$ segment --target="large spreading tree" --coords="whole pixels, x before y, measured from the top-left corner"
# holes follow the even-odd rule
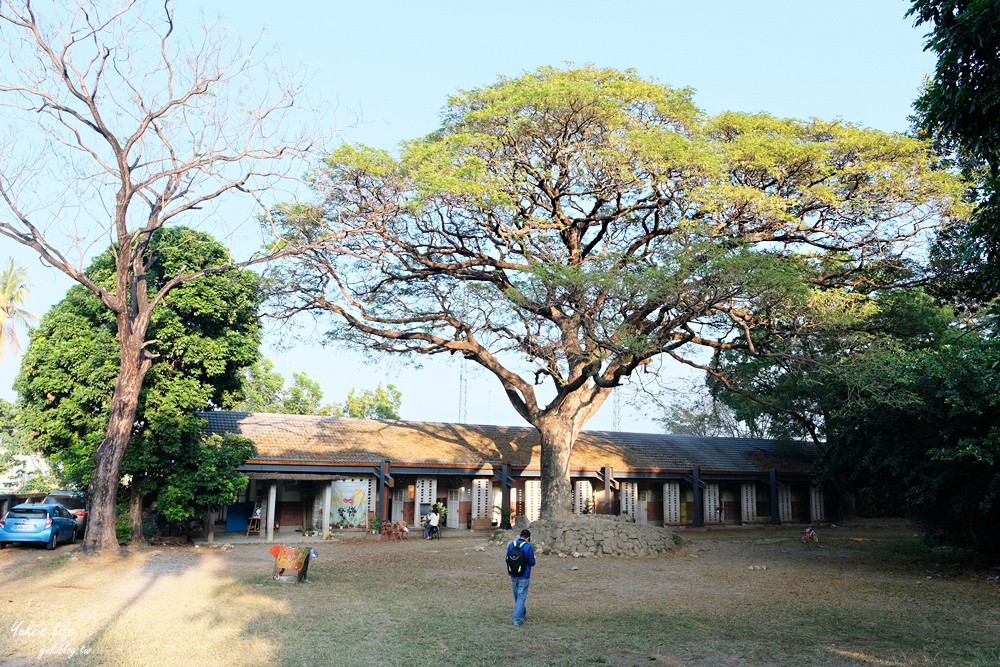
[[[257,274],[245,269],[209,275],[177,287],[152,310],[148,331],[157,360],[145,377],[131,431],[131,443],[121,469],[129,484],[115,491],[129,500],[133,539],[141,539],[143,510],[152,503],[165,515],[178,522],[233,501],[248,479],[235,470],[255,452],[250,444],[235,440],[205,441],[198,411],[230,407],[242,390],[244,369],[259,359],[261,332],[258,310],[262,298]],[[31,445],[52,457],[67,484],[83,489],[91,483],[95,470],[94,455],[104,440],[107,416],[120,366],[116,319],[94,294],[77,284],[44,317],[32,337],[15,384],[23,427],[32,434]],[[180,227],[162,228],[152,234],[147,251],[151,261],[146,270],[147,288],[153,295],[183,267],[195,271],[229,264],[228,249],[206,234]],[[114,284],[116,249],[112,248],[96,258],[85,274],[99,286]]]
[[[114,386],[103,440],[94,452],[94,470],[89,487],[91,507],[84,547],[89,552],[118,549],[115,531],[115,501],[122,465],[133,430],[142,384],[159,353],[148,332],[153,313],[175,288],[206,275],[266,259],[262,254],[205,270],[178,265],[157,290],[149,289],[150,241],[157,229],[184,221],[190,227],[223,223],[220,206],[233,198],[253,206],[262,204],[262,193],[300,170],[293,158],[304,156],[313,146],[294,113],[303,86],[272,69],[276,59],[241,44],[212,25],[194,33],[175,23],[174,3],[84,1],[71,3],[14,0],[0,4],[0,39],[5,47],[0,76],[0,119],[5,129],[0,152],[0,197],[7,211],[0,219],[0,235],[35,250],[44,263],[69,276],[97,297],[115,319],[115,338],[120,360],[117,373],[108,379]],[[93,279],[83,270],[93,250],[110,244],[114,246],[113,275],[103,284]],[[289,251],[288,245],[276,244],[274,255]]]
[[[558,519],[571,511],[570,455],[578,433],[620,383],[661,354],[703,368],[705,351],[734,350],[763,355],[756,332],[798,329],[865,295],[854,288],[894,282],[907,253],[929,231],[963,214],[961,182],[947,173],[932,170],[926,143],[837,121],[779,119],[765,114],[724,113],[709,119],[693,104],[691,92],[640,78],[634,73],[588,67],[576,69],[545,68],[452,97],[446,106],[440,131],[404,144],[398,156],[368,147],[344,146],[329,156],[314,178],[321,202],[286,215],[286,226],[309,242],[332,233],[334,239],[287,266],[285,302],[288,313],[310,311],[331,315],[330,339],[384,353],[461,355],[496,376],[515,410],[541,434],[542,517]]]

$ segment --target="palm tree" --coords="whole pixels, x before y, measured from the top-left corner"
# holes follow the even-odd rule
[[[26,301],[28,291],[25,279],[25,269],[21,267],[16,267],[11,259],[7,268],[0,275],[0,359],[1,361],[8,344],[18,355],[22,350],[16,335],[16,324],[21,323],[26,325],[30,321],[38,318],[19,307]]]

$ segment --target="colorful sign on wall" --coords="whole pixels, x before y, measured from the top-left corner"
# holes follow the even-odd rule
[[[340,525],[344,527],[366,526],[369,507],[368,489],[369,485],[367,481],[351,480],[339,480],[332,483],[331,516],[331,522],[335,525]]]

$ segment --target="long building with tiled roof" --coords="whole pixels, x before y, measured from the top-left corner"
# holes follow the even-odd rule
[[[267,525],[281,529],[329,531],[333,526],[359,527],[383,521],[417,523],[435,502],[449,508],[447,526],[453,528],[487,527],[500,521],[500,507],[509,506],[513,513],[535,520],[540,512],[539,435],[534,428],[217,411],[204,413],[206,434],[237,435],[253,441],[258,453],[240,469],[252,477],[246,497],[222,514],[228,531],[254,527],[254,514],[264,517],[258,528],[263,536]],[[809,443],[767,440],[594,431],[583,431],[575,442],[570,467],[575,512],[627,514],[644,523],[699,526],[712,523],[807,522],[822,520],[828,509],[822,488],[811,482],[810,469],[816,453]]]

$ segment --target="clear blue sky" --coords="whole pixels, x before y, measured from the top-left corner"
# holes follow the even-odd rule
[[[544,65],[581,64],[635,69],[639,74],[673,86],[695,88],[695,102],[711,115],[725,110],[764,111],[780,116],[836,118],[887,131],[903,131],[923,78],[932,71],[933,59],[923,51],[923,28],[916,29],[904,15],[910,3],[899,0],[842,0],[835,2],[792,0],[743,1],[731,0],[616,2],[520,0],[500,3],[448,2],[269,2],[204,2],[206,15],[218,15],[230,31],[252,39],[263,31],[262,44],[276,46],[286,66],[301,65],[311,73],[311,97],[327,105],[339,139],[387,148],[435,130],[440,109],[449,93],[492,83],[499,75],[514,76]],[[458,362],[427,361],[420,371],[393,364],[372,365],[343,351],[299,344],[281,353],[271,346],[267,352],[285,377],[301,370],[321,382],[327,402],[341,401],[352,387],[371,388],[379,382],[396,384],[403,392],[404,419],[453,422],[458,418]],[[468,377],[468,422],[522,425],[495,380],[477,371]],[[31,291],[27,310],[41,315],[64,294],[70,283],[40,266],[30,253],[5,240],[0,248],[0,262],[10,256],[27,268]],[[620,408],[623,430],[656,431],[647,401],[627,395]],[[9,354],[0,364],[0,397],[12,400],[17,359]],[[613,422],[610,403],[587,427],[608,430]],[[180,21],[197,19],[191,7],[183,7]],[[319,330],[303,327],[298,334],[318,338]]]

